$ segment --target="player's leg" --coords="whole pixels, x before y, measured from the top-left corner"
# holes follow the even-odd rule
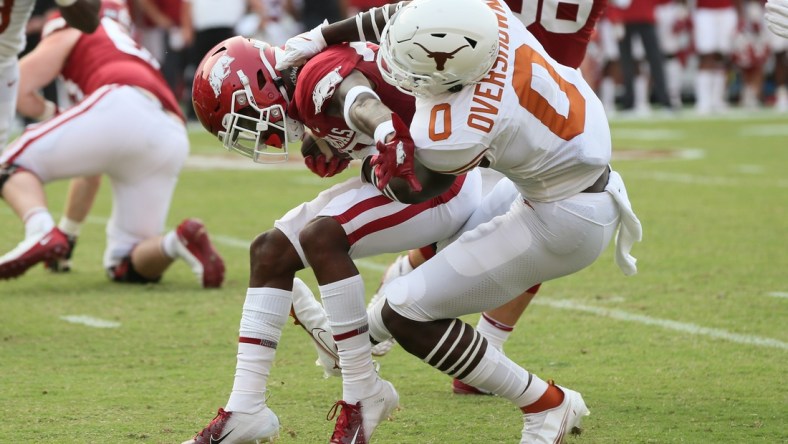
[[[20,276],[36,263],[65,256],[68,250],[68,242],[65,235],[56,228],[52,217],[47,208],[46,199],[42,182],[33,172],[21,169],[18,165],[11,165],[0,166],[0,194],[25,225],[25,238],[13,249],[0,257],[0,279],[7,279]]]
[[[698,57],[698,70],[694,78],[695,109],[698,114],[707,114],[711,112],[714,104],[714,79],[718,69],[714,53],[717,49],[714,13],[706,8],[699,8],[693,12],[693,41]]]
[[[408,205],[390,201],[371,184],[363,184],[355,191],[352,201],[341,198],[333,200],[300,232],[299,239],[306,260],[312,268],[318,281],[321,297],[337,347],[343,380],[343,398],[338,404],[343,408],[339,415],[345,415],[347,422],[339,416],[332,440],[337,440],[344,436],[352,436],[360,426],[368,441],[378,423],[385,419],[398,404],[398,396],[390,383],[379,378],[372,362],[366,310],[364,283],[352,259],[423,245],[437,239],[448,237],[462,226],[480,200],[480,178],[477,172],[458,178],[451,189],[438,198],[420,204]],[[353,417],[361,418],[362,424],[354,424]]]
[[[69,250],[65,257],[51,260],[45,262],[45,267],[52,272],[67,272],[71,270],[71,262],[78,237],[81,233],[81,229],[92,207],[100,187],[101,179],[100,175],[75,178],[70,181],[64,212],[58,223],[58,228],[67,236],[69,244]]]
[[[113,208],[107,228],[108,245],[105,253],[104,264],[114,281],[125,282],[153,281],[157,281],[175,259],[183,259],[206,287],[219,287],[224,279],[224,262],[212,245],[202,222],[196,219],[186,219],[175,229],[163,234],[164,226],[180,171],[188,155],[189,143],[184,124],[163,111],[159,103],[131,87],[116,89],[111,98],[113,107],[105,111],[109,116],[107,126],[114,131],[112,137],[119,140],[112,158],[105,171],[112,184]]]
[[[611,196],[606,193],[580,195],[560,203],[527,205],[519,201],[510,212],[465,234],[413,272],[385,287],[387,303],[382,312],[384,324],[406,350],[447,374],[473,386],[490,391],[515,403],[527,417],[549,411],[575,411],[577,422],[585,409],[580,397],[571,391],[558,389],[519,366],[493,347],[474,329],[458,320],[457,316],[501,305],[535,283],[575,272],[591,264],[606,247],[612,238],[618,219],[618,211]],[[535,432],[527,419],[523,439]],[[522,236],[523,224],[528,227],[529,236]],[[570,404],[563,403],[564,396],[569,394]],[[578,217],[573,214],[587,214],[588,219]]]
[[[202,431],[184,443],[208,443],[211,436],[217,439],[227,436],[228,442],[267,442],[276,438],[279,432],[279,419],[266,403],[267,381],[271,371],[283,329],[291,309],[295,273],[304,266],[295,247],[280,227],[297,232],[308,218],[308,204],[302,204],[277,222],[280,228],[271,229],[257,236],[250,246],[250,275],[240,322],[235,373],[232,389],[224,408],[220,408],[218,415]]]
[[[18,276],[37,263],[62,257],[68,252],[68,242],[65,235],[56,227],[47,207],[43,184],[55,180],[96,173],[108,159],[107,150],[100,137],[85,138],[85,129],[97,122],[96,116],[101,114],[106,94],[102,92],[92,95],[73,108],[45,122],[30,126],[11,144],[5,149],[0,157],[0,181],[2,185],[2,196],[25,224],[25,240],[0,259],[0,278],[9,278]]]
[[[5,148],[16,114],[16,105],[18,92],[19,76],[19,71],[18,62],[15,57],[11,62],[0,69],[0,84],[9,85],[0,89],[0,153]]]

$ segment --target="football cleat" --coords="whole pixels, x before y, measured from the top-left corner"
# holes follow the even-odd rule
[[[258,412],[253,414],[226,411],[220,407],[215,418],[201,431],[191,439],[181,444],[256,444],[272,442],[279,436],[279,420],[272,410],[266,406]]]
[[[370,442],[370,438],[378,424],[389,418],[399,405],[399,397],[392,383],[378,378],[379,388],[376,393],[354,404],[349,404],[342,400],[336,402],[327,415],[327,420],[338,418],[329,444],[366,444]],[[339,415],[337,417],[337,411],[340,407]]]
[[[581,433],[580,425],[583,417],[589,415],[590,413],[580,393],[563,387],[557,386],[564,394],[564,400],[559,406],[539,413],[523,414],[524,424],[520,444],[533,444],[562,443],[566,433],[577,434]],[[549,384],[554,385],[552,381],[548,381]]]
[[[463,395],[492,395],[492,393],[472,386],[465,383],[455,378],[452,382],[452,389],[453,393]]]
[[[70,272],[72,267],[71,259],[75,248],[77,238],[76,236],[66,235],[69,247],[68,251],[64,257],[60,258],[55,258],[44,261],[44,267],[49,271],[55,273],[61,273]]]
[[[341,376],[341,369],[339,363],[339,358],[337,350],[324,308],[315,298],[308,286],[300,278],[295,278],[293,286],[293,303],[290,315],[294,318],[295,324],[300,326],[309,334],[318,353],[316,364],[323,367],[325,377]]]
[[[203,288],[216,288],[221,286],[224,278],[225,268],[223,260],[211,243],[204,225],[200,220],[190,218],[183,221],[176,229],[177,240],[176,251],[178,256],[186,261],[192,270],[201,279]]]
[[[40,262],[64,257],[69,252],[69,244],[66,235],[56,227],[50,231],[29,237],[21,242],[11,251],[0,257],[0,279],[8,279],[17,277],[23,274],[30,268]]]

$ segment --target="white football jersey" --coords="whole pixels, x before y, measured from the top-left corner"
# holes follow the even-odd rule
[[[564,199],[580,192],[594,183],[609,163],[611,155],[611,138],[608,124],[602,104],[578,71],[559,64],[547,54],[541,45],[501,0],[488,0],[499,19],[499,53],[488,76],[477,84],[465,87],[462,91],[425,98],[417,97],[417,110],[411,125],[411,132],[417,147],[416,155],[425,166],[440,172],[459,174],[476,166],[485,158],[489,163],[489,167],[502,173],[514,182],[525,198],[535,201],[550,202]]]
[[[0,66],[4,65],[10,61],[15,60],[18,54],[24,49],[26,42],[26,35],[25,31],[27,23],[32,13],[35,2],[35,0],[1,0],[0,5],[2,12],[0,15]]]

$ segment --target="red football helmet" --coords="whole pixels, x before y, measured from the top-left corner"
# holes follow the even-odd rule
[[[235,151],[260,163],[273,163],[286,161],[288,156],[287,148],[289,143],[300,141],[303,134],[303,124],[287,117],[286,113],[289,97],[280,74],[275,69],[275,48],[264,42],[237,36],[223,41],[207,53],[196,70],[192,93],[193,106],[197,116],[204,127],[221,140],[225,148]]]

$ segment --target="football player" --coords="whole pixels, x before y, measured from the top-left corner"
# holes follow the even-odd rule
[[[295,207],[254,240],[250,250],[250,278],[240,324],[235,381],[228,402],[211,423],[186,443],[244,443],[271,440],[278,434],[278,418],[265,403],[266,384],[283,327],[297,293],[310,291],[294,279],[296,272],[309,266],[314,271],[328,320],[320,331],[309,330],[317,338],[332,333],[343,381],[343,395],[332,410],[341,412],[331,442],[340,442],[348,436],[343,426],[349,415],[358,420],[357,442],[368,442],[375,426],[398,405],[398,394],[390,383],[377,376],[371,357],[363,280],[352,260],[356,258],[415,248],[454,235],[480,203],[480,178],[477,170],[466,175],[432,174],[418,182],[409,163],[373,161],[369,156],[385,145],[412,155],[413,145],[407,129],[414,111],[414,99],[384,81],[375,62],[377,45],[358,43],[331,46],[298,69],[274,70],[280,50],[260,41],[235,36],[221,43],[206,54],[197,69],[192,93],[195,111],[203,126],[222,141],[225,147],[262,163],[285,160],[291,142],[300,140],[304,126],[320,141],[305,140],[302,149],[307,167],[321,177],[333,176],[346,168],[351,158],[364,159],[365,179],[354,177],[326,190],[311,201]],[[390,175],[404,176],[414,189],[396,197],[400,200],[420,200],[415,205],[392,200]]]
[[[104,2],[100,28],[90,35],[68,26],[62,16],[56,15],[47,22],[41,43],[20,61],[19,113],[29,116],[40,116],[56,106],[38,94],[41,87],[62,75],[75,105],[38,124],[29,126],[0,156],[0,194],[25,225],[25,239],[0,259],[0,280],[19,276],[36,263],[65,256],[69,248],[67,238],[54,222],[46,206],[44,184],[57,180],[105,174],[113,184],[113,208],[107,229],[107,242],[103,262],[110,279],[119,282],[156,282],[175,259],[185,259],[204,287],[220,287],[224,276],[224,265],[221,257],[212,246],[202,223],[195,219],[186,219],[175,230],[162,234],[178,174],[188,154],[189,144],[182,113],[151,55],[135,43],[118,17],[129,17],[124,5],[114,2]]]
[[[693,43],[699,59],[698,71],[694,78],[694,85],[696,102],[695,109],[700,115],[727,109],[727,69],[733,49],[733,44],[738,25],[743,18],[743,0],[697,0],[692,14],[693,26]]]
[[[26,26],[34,8],[35,0],[17,0],[3,2],[2,11],[2,21],[0,21],[0,86],[0,120],[0,152],[6,144],[15,114],[19,78],[18,55],[25,47],[26,37]],[[55,2],[65,20],[73,27],[87,33],[93,32],[98,25],[99,0],[56,0]],[[54,113],[54,108],[46,108],[39,117],[46,117]]]
[[[596,24],[608,4],[606,0],[579,0],[575,2],[563,2],[555,0],[543,0],[529,1],[507,0],[508,4],[515,15],[544,47],[548,54],[560,63],[577,69],[582,62]],[[368,12],[330,25],[323,25],[288,40],[285,46],[285,54],[279,62],[278,68],[298,66],[328,45],[353,40],[378,42],[380,37],[380,32],[394,12],[410,2],[400,2],[395,5],[372,9]],[[501,306],[483,313],[478,321],[477,328],[494,347],[501,349],[513,330],[515,325],[539,289],[538,283],[527,290],[517,298]],[[409,272],[435,254],[435,245],[429,245],[398,257],[384,274],[381,285],[396,277]],[[451,389],[457,394],[484,394],[454,378]],[[376,355],[385,355],[393,346],[393,338],[376,344],[371,351]],[[517,195],[516,189],[510,184],[502,184],[496,191],[500,193],[508,192],[513,197]],[[370,308],[379,301],[377,292],[370,302]],[[485,175],[493,180],[497,180],[500,175]]]
[[[386,81],[416,97],[416,111],[410,128],[417,160],[432,171],[457,174],[481,165],[499,171],[514,183],[519,194],[515,200],[492,202],[509,206],[508,211],[465,233],[418,268],[383,287],[384,301],[370,316],[370,329],[375,337],[388,331],[408,352],[460,381],[511,400],[525,415],[521,442],[561,442],[564,434],[578,426],[587,409],[580,393],[548,383],[513,362],[457,317],[502,305],[536,283],[574,273],[593,263],[617,233],[616,261],[625,274],[636,273],[635,260],[629,254],[632,244],[641,238],[641,226],[631,208],[621,176],[609,168],[611,145],[609,128],[602,104],[577,70],[556,63],[501,0],[417,0],[399,10],[382,31],[378,64]]]

